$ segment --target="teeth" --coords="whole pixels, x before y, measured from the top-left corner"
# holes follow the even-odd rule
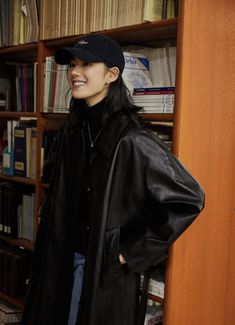
[[[83,81],[75,81],[74,80],[73,85],[77,87],[84,85],[86,83]]]

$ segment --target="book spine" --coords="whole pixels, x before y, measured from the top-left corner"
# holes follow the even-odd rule
[[[174,93],[175,91],[175,87],[152,87],[150,88],[134,88],[133,93],[133,95],[144,95],[161,94]]]
[[[15,141],[14,160],[14,173],[17,177],[18,176],[26,177],[26,170],[27,172],[26,165],[27,161],[26,160],[26,128],[20,126],[15,128]]]

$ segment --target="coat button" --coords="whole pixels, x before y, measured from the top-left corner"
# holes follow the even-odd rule
[[[87,191],[88,193],[92,191],[92,188],[91,187],[87,187]]]

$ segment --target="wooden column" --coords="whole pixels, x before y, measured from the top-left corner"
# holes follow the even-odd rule
[[[175,153],[200,182],[206,191],[206,206],[203,212],[194,223],[176,242],[172,248],[168,266],[164,325],[230,325],[235,324],[235,169],[235,0],[181,0],[179,24],[177,78],[175,145]]]

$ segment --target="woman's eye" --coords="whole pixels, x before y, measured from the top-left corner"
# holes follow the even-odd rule
[[[76,65],[72,62],[70,62],[68,65],[69,68],[72,68]]]
[[[89,62],[85,62],[84,61],[83,66],[88,67],[86,66],[91,66],[93,64]]]

